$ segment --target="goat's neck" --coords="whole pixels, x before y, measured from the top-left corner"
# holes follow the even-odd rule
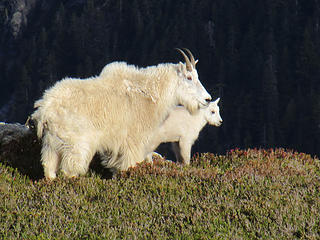
[[[159,112],[166,112],[165,117],[177,104],[178,106],[178,102],[176,102],[175,91],[176,87],[177,89],[178,80],[176,76],[176,68],[174,64],[166,64],[162,66],[160,73],[163,77],[157,80],[161,80],[161,83],[159,83],[158,94],[159,92],[159,101],[162,102],[158,105],[162,107],[160,107]]]
[[[196,121],[193,122],[196,124],[198,125],[196,125],[199,131],[201,131],[203,128],[207,123],[207,121],[205,117],[205,109],[199,109],[199,111],[194,115],[193,116]]]

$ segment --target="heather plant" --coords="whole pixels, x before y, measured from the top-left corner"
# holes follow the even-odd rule
[[[105,179],[103,175],[92,170],[84,177],[69,179],[59,176],[55,181],[33,180],[7,165],[0,164],[0,239],[181,239],[320,239],[320,166],[319,159],[306,154],[284,149],[232,149],[224,155],[217,155],[210,153],[194,154],[189,167],[156,158],[153,164],[143,163],[134,168],[118,173],[113,179]]]

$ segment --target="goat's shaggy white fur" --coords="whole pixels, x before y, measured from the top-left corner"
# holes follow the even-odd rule
[[[207,106],[207,102],[211,97],[200,83],[194,63],[191,67],[184,53],[186,64],[181,63],[175,64],[162,64],[145,68],[140,68],[121,62],[116,62],[106,65],[99,76],[83,80],[79,79],[65,78],[46,91],[41,99],[35,102],[36,111],[31,115],[36,124],[38,137],[42,139],[41,159],[44,169],[45,178],[54,179],[59,168],[66,177],[78,176],[86,173],[93,156],[96,152],[103,153],[107,151],[111,153],[111,157],[104,160],[104,166],[111,168],[125,170],[144,160],[145,156],[145,150],[155,129],[160,125],[174,106],[182,104],[191,112],[196,112],[199,107]]]
[[[176,160],[185,164],[189,164],[190,160],[191,148],[194,143],[198,137],[200,132],[207,123],[214,126],[219,126],[222,124],[222,120],[218,104],[220,97],[218,99],[210,103],[208,107],[201,109],[196,113],[192,115],[183,107],[179,106],[174,109],[170,112],[169,117],[161,125],[156,131],[153,135],[153,138],[150,142],[150,148],[147,150],[152,153],[147,154],[146,160],[150,162],[152,161],[152,154],[158,154],[153,152],[161,143],[172,142],[172,146],[176,157]]]

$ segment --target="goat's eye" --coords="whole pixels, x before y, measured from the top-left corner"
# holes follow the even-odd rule
[[[191,81],[192,79],[192,77],[191,76],[187,76],[187,79]]]
[[[212,111],[212,114],[215,114],[215,111]]]

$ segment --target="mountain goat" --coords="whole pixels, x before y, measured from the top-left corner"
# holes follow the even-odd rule
[[[86,79],[65,78],[46,91],[41,99],[35,102],[34,107],[38,109],[31,115],[36,125],[38,137],[42,139],[41,161],[44,168],[44,176],[49,179],[54,179],[59,169],[67,178],[85,174],[95,153],[111,152],[111,157],[105,159],[103,163],[106,167],[121,170],[125,170],[144,160],[145,156],[145,150],[148,145],[154,131],[164,120],[172,108],[180,104],[184,106],[193,114],[200,108],[207,106],[211,97],[199,81],[194,58],[190,51],[186,49],[189,57],[180,49],[176,49],[184,56],[185,63],[180,62],[176,64],[167,63],[141,68],[122,62],[114,62],[105,66],[99,76]]]
[[[205,108],[201,109],[196,113],[192,115],[182,106],[178,106],[170,112],[169,116],[160,126],[153,135],[153,138],[150,142],[149,153],[146,158],[147,161],[151,162],[154,149],[155,149],[162,143],[168,142],[172,142],[172,146],[176,157],[176,160],[185,164],[190,164],[191,147],[198,137],[200,132],[207,123],[214,126],[220,126],[222,123],[222,119],[220,115],[220,111],[218,105],[220,98],[212,102]]]

